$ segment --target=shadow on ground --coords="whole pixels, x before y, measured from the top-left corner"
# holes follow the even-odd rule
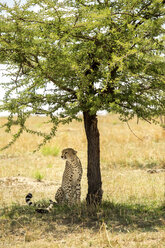
[[[75,206],[71,208],[64,206],[55,206],[51,213],[41,214],[36,212],[34,207],[30,207],[17,205],[13,205],[12,207],[1,209],[0,216],[0,225],[2,229],[12,233],[12,231],[16,232],[24,228],[31,228],[33,229],[42,228],[43,231],[50,232],[56,229],[56,232],[58,232],[58,228],[64,227],[64,232],[69,232],[79,227],[84,228],[91,228],[94,230],[98,231],[103,222],[107,227],[110,231],[117,232],[128,232],[136,230],[142,231],[157,231],[157,228],[163,227],[165,223],[165,205],[158,207],[150,207],[142,205],[134,205],[118,204],[111,202],[106,202],[104,201],[101,206],[96,208],[87,206],[84,202],[80,207]]]

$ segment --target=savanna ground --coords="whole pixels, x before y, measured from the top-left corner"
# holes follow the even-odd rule
[[[60,126],[54,139],[38,152],[34,153],[33,152],[41,141],[40,137],[24,133],[15,144],[7,150],[0,153],[0,248],[8,247],[19,248],[23,247],[31,248],[90,247],[113,247],[118,248],[122,247],[133,248],[137,247],[156,248],[163,248],[165,244],[165,175],[164,171],[165,167],[165,132],[160,126],[140,121],[137,125],[136,119],[129,122],[132,129],[139,138],[135,137],[129,129],[126,123],[121,123],[116,115],[99,116],[99,124],[101,143],[101,168],[104,194],[103,199],[103,204],[97,208],[88,208],[85,204],[85,198],[87,191],[87,179],[86,172],[87,168],[86,147],[86,140],[83,127],[83,123],[73,121],[70,125]],[[73,208],[56,206],[51,213],[41,215],[25,204],[25,195],[29,192],[33,193],[34,201],[48,204],[48,199],[54,199],[54,195],[57,189],[60,185],[65,162],[59,158],[61,150],[68,147],[71,147],[77,150],[83,165],[82,194],[82,205]],[[36,130],[48,131],[51,126],[44,117],[31,117],[27,125]],[[11,137],[1,129],[0,132],[0,148],[8,143]],[[4,124],[6,118],[0,118],[0,125]],[[13,132],[17,129],[14,127]]]

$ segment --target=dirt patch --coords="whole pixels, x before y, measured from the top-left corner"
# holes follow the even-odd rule
[[[41,188],[49,190],[54,189],[54,187],[58,186],[58,184],[52,181],[47,181],[45,180],[39,181],[35,179],[23,177],[19,176],[21,177],[10,177],[0,178],[0,186],[3,187],[21,187],[31,187],[40,188],[41,191]]]
[[[54,200],[54,196],[59,186],[55,181],[49,181],[41,180],[43,181],[38,181],[35,179],[18,176],[19,177],[10,177],[0,178],[0,193],[1,205],[4,206],[8,206],[14,203],[23,204],[24,206],[25,202],[25,197],[29,192],[32,193],[32,194],[34,198],[34,202],[39,200],[43,200],[43,199],[47,200],[51,199]]]

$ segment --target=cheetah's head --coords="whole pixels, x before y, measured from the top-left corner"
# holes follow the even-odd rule
[[[74,158],[77,152],[78,151],[73,150],[75,149],[69,148],[65,148],[67,149],[63,149],[62,152],[61,158],[63,159],[70,160]]]

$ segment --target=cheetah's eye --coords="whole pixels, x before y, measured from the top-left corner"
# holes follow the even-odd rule
[[[67,152],[64,153],[67,154]]]

